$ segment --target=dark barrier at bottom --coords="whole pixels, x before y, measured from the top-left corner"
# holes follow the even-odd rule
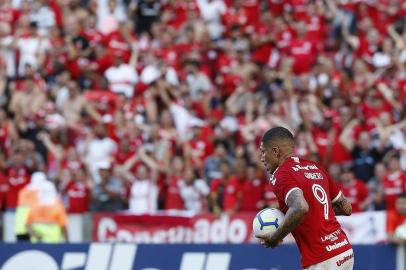
[[[134,269],[139,270],[179,270],[289,270],[300,269],[299,253],[296,246],[285,245],[274,249],[265,249],[258,245],[245,244],[237,245],[198,245],[164,244],[148,245],[96,243],[88,244],[37,245],[25,244],[0,244],[0,260],[1,270],[83,270],[130,270]],[[396,248],[392,246],[382,245],[372,246],[354,246],[356,270],[396,270]]]

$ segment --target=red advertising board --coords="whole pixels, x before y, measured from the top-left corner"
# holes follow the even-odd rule
[[[93,234],[92,239],[95,241],[114,241],[125,242],[148,243],[241,243],[254,241],[252,234],[252,220],[256,213],[240,213],[232,216],[224,215],[218,217],[211,214],[207,214],[192,216],[150,215],[143,215],[139,216],[127,214],[107,213],[95,213],[93,216]]]

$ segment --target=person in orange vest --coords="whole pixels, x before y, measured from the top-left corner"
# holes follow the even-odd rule
[[[32,242],[57,243],[68,241],[67,230],[67,226],[68,220],[65,208],[62,201],[58,195],[55,187],[52,182],[47,182],[40,191],[38,202],[33,206],[29,212],[27,220],[27,229],[30,235]]]
[[[41,188],[46,182],[46,175],[42,172],[36,172],[31,176],[30,183],[19,192],[16,210],[15,219],[15,232],[17,241],[29,241],[30,237],[26,228],[26,221],[31,207],[38,202],[39,192]]]

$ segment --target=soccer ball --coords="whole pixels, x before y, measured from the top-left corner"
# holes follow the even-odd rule
[[[284,215],[279,209],[271,208],[267,208],[262,210],[255,216],[255,217],[253,221],[253,232],[255,236],[260,237],[266,235],[270,235],[273,233],[283,224],[284,220]]]

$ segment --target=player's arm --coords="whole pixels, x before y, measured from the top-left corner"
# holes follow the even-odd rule
[[[279,229],[275,231],[275,233],[270,236],[262,238],[261,242],[264,246],[273,248],[280,244],[285,237],[290,233],[302,222],[309,210],[309,206],[303,195],[303,191],[298,188],[293,190],[292,190],[286,199],[286,205],[288,206],[288,210],[285,215],[285,220]]]
[[[350,216],[352,212],[352,207],[345,196],[340,192],[339,197],[333,200],[332,203],[332,207],[334,211],[335,215],[341,215]]]

